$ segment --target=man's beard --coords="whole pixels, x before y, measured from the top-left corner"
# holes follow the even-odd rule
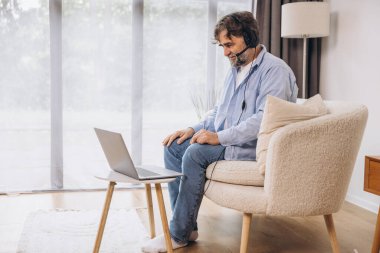
[[[247,62],[248,64],[248,51],[245,52],[241,55],[240,56],[235,58],[235,60],[233,60],[230,58],[229,58],[231,66],[235,67],[239,67],[245,65]]]

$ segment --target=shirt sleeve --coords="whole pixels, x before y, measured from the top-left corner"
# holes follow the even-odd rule
[[[204,120],[195,125],[191,126],[191,128],[193,128],[195,132],[197,132],[202,129],[205,129],[210,131],[215,132],[214,122],[218,108],[216,105],[206,116]]]
[[[282,66],[274,66],[266,72],[261,80],[258,95],[256,101],[248,101],[256,104],[256,113],[245,119],[237,125],[231,127],[218,132],[217,131],[219,142],[224,146],[238,145],[257,139],[261,123],[267,95],[271,95],[288,101],[292,93],[292,75],[286,67]]]

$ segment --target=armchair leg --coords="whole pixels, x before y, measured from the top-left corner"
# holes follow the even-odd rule
[[[334,225],[333,220],[332,214],[327,214],[329,215],[324,215],[324,218],[325,222],[329,235],[331,244],[333,251],[333,253],[340,253],[340,251],[337,239]]]
[[[240,253],[247,253],[248,251],[248,244],[250,227],[252,218],[252,214],[250,213],[244,213],[243,216],[242,232],[241,239]]]

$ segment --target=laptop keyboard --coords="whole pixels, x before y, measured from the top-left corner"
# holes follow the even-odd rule
[[[139,176],[145,177],[154,176],[160,175],[160,174],[147,170],[140,168],[137,169]]]

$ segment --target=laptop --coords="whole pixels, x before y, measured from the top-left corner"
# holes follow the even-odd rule
[[[134,165],[124,141],[122,135],[118,133],[96,128],[94,128],[95,131],[104,153],[111,169],[117,172],[138,180],[146,180],[161,179],[178,177],[184,174],[156,166],[134,166]]]

